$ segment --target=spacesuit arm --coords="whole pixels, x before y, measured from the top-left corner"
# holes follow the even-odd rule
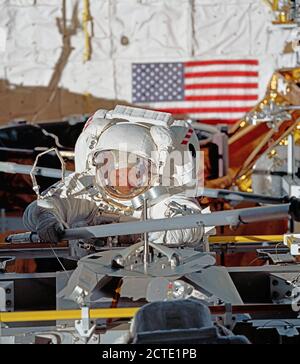
[[[39,211],[42,209],[47,211],[54,215],[66,228],[74,226],[91,224],[98,210],[96,203],[91,199],[91,195],[87,191],[88,188],[92,188],[93,180],[93,175],[73,173],[62,182],[62,181],[52,186],[42,198],[30,204],[25,211],[23,217],[24,226],[32,231],[36,231],[36,228],[39,216]]]
[[[151,208],[150,214],[152,218],[164,218],[187,215],[185,214],[201,213],[201,208],[195,199],[179,195],[176,195],[163,201]],[[150,233],[149,236],[150,241],[158,244],[175,245],[191,244],[199,242],[202,238],[204,233],[204,228],[200,227],[198,228],[186,229],[174,230]]]

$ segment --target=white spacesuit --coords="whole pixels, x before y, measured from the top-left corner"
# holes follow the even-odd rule
[[[175,123],[170,114],[122,106],[117,106],[113,111],[98,110],[88,121],[75,146],[75,172],[49,189],[42,197],[28,207],[24,214],[24,223],[27,228],[38,233],[42,241],[58,242],[63,235],[64,228],[106,223],[109,215],[115,221],[123,221],[127,219],[140,219],[142,213],[137,203],[140,196],[148,196],[148,218],[153,219],[169,217],[185,214],[198,213],[202,210],[194,197],[198,186],[196,165],[198,154],[198,139],[190,125],[181,121]],[[149,233],[149,240],[155,243],[176,245],[194,243],[200,241],[204,232],[201,227],[196,229],[189,229]]]

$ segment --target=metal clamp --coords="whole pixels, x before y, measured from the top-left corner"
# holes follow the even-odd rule
[[[85,306],[84,305],[81,309],[81,320],[76,320],[75,323],[75,327],[80,336],[87,339],[90,338],[94,331],[96,326],[96,324],[92,324],[91,326],[90,316],[89,307]]]
[[[291,254],[295,256],[300,255],[300,234],[284,234],[283,237],[283,241],[284,245],[288,246],[290,250]]]
[[[129,247],[124,249],[117,255],[112,259],[111,265],[116,268],[116,267],[120,267],[124,268],[129,267],[138,259],[138,255],[141,255],[143,263],[144,261],[144,256],[145,252],[144,250],[145,246],[144,245],[144,241],[132,245]],[[152,242],[148,242],[148,248],[151,247],[156,252],[161,254],[167,258],[169,263],[172,268],[176,267],[182,263],[180,253],[174,252],[174,250],[164,245],[156,244]],[[149,250],[148,253],[149,255]]]

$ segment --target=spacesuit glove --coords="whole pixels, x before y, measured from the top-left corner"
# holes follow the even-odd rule
[[[64,226],[57,218],[54,214],[47,210],[39,207],[37,214],[37,223],[36,230],[41,242],[55,243],[59,242],[64,234]]]

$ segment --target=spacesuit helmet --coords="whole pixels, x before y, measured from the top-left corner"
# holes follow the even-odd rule
[[[129,200],[146,191],[152,186],[155,185],[158,177],[157,168],[157,164],[154,156],[157,148],[149,132],[148,126],[121,122],[117,122],[104,131],[99,139],[98,144],[93,159],[93,163],[96,169],[95,173],[96,179],[96,183],[99,189],[112,198],[123,200]]]
[[[174,120],[171,114],[126,106],[117,105],[113,111],[99,110],[94,114],[93,118],[79,138],[75,147],[75,158],[77,156],[77,161],[75,160],[76,171],[82,172],[86,169],[92,172],[96,177],[96,185],[102,194],[115,199],[130,200],[148,190],[147,196],[151,195],[151,201],[154,201],[152,193],[170,195],[182,192],[189,196],[194,196],[197,189],[198,179],[198,160],[199,142],[195,133],[189,123],[182,120]]]

